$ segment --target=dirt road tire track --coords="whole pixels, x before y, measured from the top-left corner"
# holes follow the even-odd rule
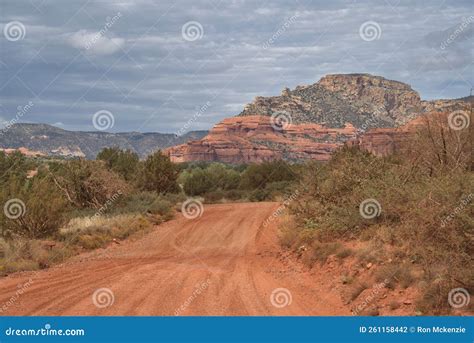
[[[206,205],[202,217],[191,220],[181,217],[156,227],[153,232],[136,241],[129,241],[93,253],[81,255],[62,265],[35,273],[16,273],[0,280],[0,309],[14,297],[16,299],[0,315],[241,315],[350,315],[348,308],[344,306],[337,292],[331,289],[330,282],[324,283],[324,274],[319,281],[308,273],[297,269],[298,261],[282,261],[278,242],[276,221],[267,226],[262,224],[279,207],[278,203],[241,203],[232,204]],[[110,307],[100,308],[93,304],[92,295],[98,288],[108,288],[113,292],[114,302]],[[271,300],[272,291],[279,288],[288,289],[292,303],[278,308]],[[17,287],[29,281],[30,276],[33,281],[23,294],[16,298]],[[281,299],[284,304],[290,300],[283,295]]]

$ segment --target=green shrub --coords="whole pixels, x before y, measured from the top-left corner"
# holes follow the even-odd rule
[[[107,169],[103,161],[74,160],[61,163],[55,163],[50,166],[51,171],[50,175],[66,199],[76,208],[93,208],[98,210],[106,204],[110,199],[114,199],[114,203],[122,200],[124,194],[129,193],[131,189],[130,185],[120,176],[116,173]]]
[[[177,192],[179,189],[177,181],[178,175],[178,167],[170,161],[169,157],[162,154],[160,150],[147,157],[145,161],[139,165],[138,185],[142,190],[149,191],[153,191],[158,193]]]
[[[2,236],[9,238],[15,237],[38,238],[42,238],[54,235],[59,227],[64,223],[65,219],[64,213],[67,208],[67,202],[48,174],[41,172],[34,178],[24,181],[22,186],[20,183],[10,183],[8,188],[3,188],[0,192],[0,202],[5,210],[0,212],[0,225],[2,229]],[[9,214],[18,214],[12,218]]]
[[[125,180],[130,181],[134,180],[138,169],[139,159],[138,155],[130,150],[122,150],[117,147],[112,147],[110,148],[105,148],[99,152],[99,153],[95,159],[104,161],[108,169],[113,171],[122,176]]]
[[[163,216],[168,217],[172,216],[173,210],[173,203],[165,199],[161,198],[157,198],[151,205],[148,211],[152,214],[157,214]]]
[[[292,181],[297,179],[297,174],[293,166],[284,161],[278,161],[266,162],[259,164],[250,164],[247,168],[241,175],[240,188],[250,190],[260,189],[265,188],[268,183],[284,181]]]
[[[189,175],[184,182],[183,189],[186,194],[193,196],[201,195],[205,193],[213,190],[216,186],[214,182],[210,173],[200,168],[196,168],[191,171]]]

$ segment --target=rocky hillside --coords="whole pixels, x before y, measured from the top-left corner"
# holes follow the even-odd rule
[[[315,123],[324,124],[330,127],[342,127],[347,123],[351,123],[357,128],[382,128],[396,127],[404,124],[421,113],[453,105],[453,100],[422,101],[418,93],[407,84],[367,74],[336,74],[324,76],[318,83],[307,86],[298,86],[294,90],[284,89],[280,96],[268,97],[258,97],[251,103],[246,106],[239,116],[256,115],[270,116],[279,113],[284,113],[290,116],[293,123]]]
[[[259,162],[272,159],[300,160],[307,159],[327,160],[334,149],[349,141],[378,154],[386,154],[393,150],[397,142],[404,139],[405,132],[404,125],[414,120],[421,114],[436,111],[448,112],[460,109],[468,109],[469,99],[423,101],[417,92],[408,85],[400,82],[366,74],[349,74],[347,75],[327,75],[315,84],[307,86],[298,86],[294,90],[284,89],[280,96],[268,97],[258,97],[243,110],[237,117],[226,119],[214,127],[204,139],[187,143],[166,150],[173,161],[219,161],[235,163],[250,162]],[[274,118],[284,118],[284,124],[280,128],[275,122]]]
[[[117,146],[124,149],[129,149],[136,152],[142,157],[147,155],[158,149],[163,149],[177,144],[181,144],[191,140],[200,139],[206,135],[208,131],[193,131],[178,137],[172,134],[152,133],[140,133],[136,132],[122,133],[68,131],[50,125],[42,124],[15,124],[6,130],[0,131],[0,148],[18,148],[22,147],[34,151],[43,153],[47,155],[52,155],[70,157],[84,157],[92,159],[105,147]]]

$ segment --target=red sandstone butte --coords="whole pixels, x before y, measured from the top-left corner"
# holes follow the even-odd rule
[[[278,159],[282,159],[295,161],[309,159],[324,161],[329,160],[333,151],[342,145],[357,146],[378,156],[385,156],[396,151],[423,122],[424,114],[397,128],[378,128],[370,129],[364,132],[356,129],[352,124],[346,123],[344,128],[329,128],[319,124],[293,124],[282,130],[275,129],[272,125],[268,116],[243,116],[228,118],[215,125],[213,129],[204,138],[166,149],[165,151],[173,162],[210,161],[216,161],[228,163],[239,163],[260,162]]]
[[[312,159],[324,161],[329,159],[331,153],[339,146],[345,142],[356,137],[356,128],[348,122],[344,128],[329,128],[319,124],[292,124],[287,127],[280,129],[272,127],[270,116],[256,116],[229,117],[215,125],[208,135],[200,140],[191,141],[187,143],[166,149],[165,151],[173,162],[206,161],[217,161],[229,163],[239,163],[260,162],[277,159],[296,160]]]

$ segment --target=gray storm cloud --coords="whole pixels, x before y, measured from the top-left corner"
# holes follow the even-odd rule
[[[207,129],[223,118],[237,114],[244,105],[258,95],[276,95],[285,87],[313,83],[327,73],[367,72],[408,83],[425,98],[453,98],[467,95],[473,83],[472,53],[474,20],[469,19],[474,12],[472,4],[467,1],[450,2],[432,1],[420,4],[410,1],[334,1],[273,1],[268,3],[252,1],[151,1],[145,0],[112,2],[96,1],[77,1],[66,4],[60,0],[23,2],[8,0],[2,2],[0,14],[1,43],[0,50],[0,117],[4,122],[16,117],[17,109],[32,101],[35,105],[20,120],[28,122],[59,123],[66,129],[93,130],[91,119],[96,111],[107,110],[115,115],[114,131],[149,131],[174,132],[195,117],[196,108],[211,103],[199,117],[192,121],[189,130]],[[361,24],[374,21],[380,31],[377,39],[362,39],[360,33]],[[24,26],[24,35],[17,40],[11,39],[7,24],[18,21]],[[183,37],[183,25],[197,21],[197,38]]]

